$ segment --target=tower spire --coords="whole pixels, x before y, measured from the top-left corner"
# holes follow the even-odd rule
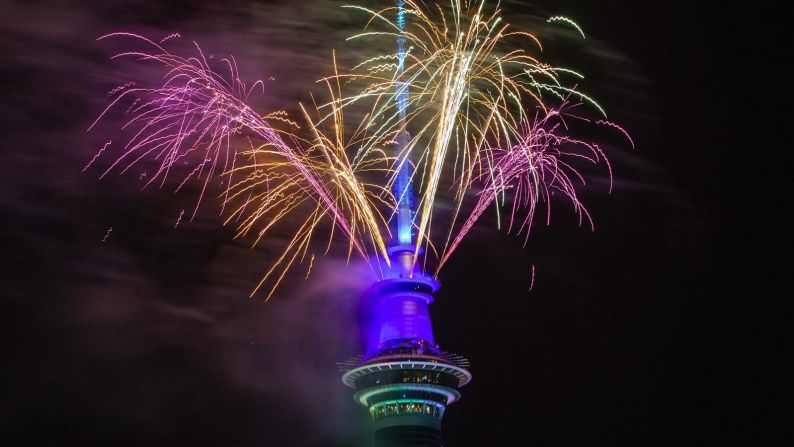
[[[408,145],[410,141],[410,136],[407,130],[407,115],[409,99],[409,82],[404,76],[406,52],[406,39],[400,33],[396,39],[397,49],[397,67],[395,93],[395,97],[400,129],[396,139],[395,156],[399,163],[399,170],[393,188],[393,192],[397,201],[397,213],[396,218],[397,222],[396,241],[392,240],[392,246],[398,245],[409,246],[414,244],[413,231],[413,189],[412,184],[413,168],[408,151]],[[402,34],[405,27],[405,0],[397,0],[396,25]]]

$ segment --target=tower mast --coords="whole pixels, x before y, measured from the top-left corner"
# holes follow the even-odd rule
[[[410,141],[410,136],[407,130],[407,123],[406,119],[408,106],[409,82],[404,76],[404,68],[406,53],[406,38],[401,34],[396,38],[397,48],[396,101],[400,130],[396,139],[395,155],[396,159],[401,161],[397,177],[393,188],[393,192],[397,200],[397,236],[396,244],[392,240],[392,245],[413,245],[413,189],[412,184],[413,166],[407,153],[407,147]],[[397,0],[396,26],[402,32],[405,26],[405,13],[404,0]]]

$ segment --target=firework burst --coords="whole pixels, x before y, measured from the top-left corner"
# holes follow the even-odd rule
[[[346,6],[368,15],[368,21],[364,30],[348,40],[396,39],[404,41],[403,52],[378,55],[363,61],[341,77],[344,83],[360,87],[327,107],[335,108],[367,105],[370,110],[365,126],[384,136],[412,135],[396,158],[390,183],[395,182],[403,165],[414,163],[412,183],[419,186],[417,213],[414,223],[416,254],[424,245],[426,256],[436,256],[436,274],[484,210],[510,191],[515,197],[508,211],[511,229],[521,208],[527,211],[517,231],[529,231],[538,203],[550,204],[550,191],[558,190],[574,204],[574,210],[589,221],[586,209],[578,199],[574,183],[585,179],[567,160],[583,159],[596,163],[608,163],[598,145],[568,135],[565,119],[593,122],[584,116],[571,113],[578,105],[586,105],[605,117],[603,108],[575,86],[583,76],[571,69],[553,66],[541,60],[542,44],[534,34],[513,27],[502,19],[499,7],[488,7],[484,1],[453,0],[446,5],[405,0],[402,6],[374,10],[356,6]],[[441,202],[450,203],[454,211],[450,217],[435,218],[436,205]],[[362,146],[358,152],[364,156],[384,139],[370,139],[372,146]],[[579,26],[565,17],[552,17],[549,22],[561,22],[580,30]],[[404,26],[393,18],[401,8],[405,15]],[[400,92],[411,88],[405,104],[401,103]],[[599,121],[603,124],[623,129],[611,122]]]
[[[581,160],[610,167],[599,145],[570,134],[569,120],[625,130],[608,120],[589,118],[582,105],[605,118],[604,109],[575,86],[583,76],[570,69],[541,62],[542,43],[534,34],[513,28],[502,19],[498,7],[488,7],[484,1],[453,0],[447,5],[406,0],[400,8],[390,7],[379,10],[347,5],[368,17],[361,33],[349,37],[353,41],[399,40],[399,51],[367,58],[349,69],[340,70],[333,56],[330,75],[320,79],[328,91],[322,101],[312,97],[312,106],[299,105],[298,119],[280,110],[262,116],[249,105],[251,95],[266,90],[260,80],[248,86],[240,79],[234,58],[209,62],[197,44],[195,57],[174,56],[159,43],[134,34],[116,33],[99,38],[132,38],[146,49],[114,55],[158,63],[166,70],[162,83],[149,89],[130,82],[110,92],[111,103],[97,121],[126,100],[130,117],[123,127],[134,128],[133,135],[104,174],[126,171],[144,159],[156,160],[158,167],[145,184],[164,186],[169,176],[180,175],[178,190],[191,180],[201,185],[193,217],[214,178],[223,180],[220,201],[226,224],[236,223],[238,237],[250,236],[255,247],[276,225],[292,216],[293,233],[283,250],[254,291],[269,283],[268,299],[295,262],[315,263],[312,242],[319,236],[325,239],[327,253],[338,230],[345,236],[348,258],[354,253],[369,261],[377,274],[390,264],[386,246],[393,237],[389,222],[396,217],[402,197],[395,197],[393,186],[406,171],[416,190],[416,213],[411,218],[415,255],[424,250],[423,270],[437,273],[487,208],[505,209],[507,229],[528,233],[538,208],[544,204],[548,223],[552,193],[558,192],[570,201],[581,222],[593,223],[576,190],[586,177],[575,167]],[[565,17],[553,17],[550,21],[580,28]],[[439,218],[438,205],[442,203],[453,210]],[[401,152],[389,156],[399,139]]]
[[[161,64],[166,70],[164,81],[155,88],[126,88],[115,91],[110,104],[91,127],[129,96],[137,97],[129,119],[122,127],[136,129],[122,152],[99,178],[115,170],[122,174],[146,158],[159,162],[159,168],[148,178],[144,188],[158,182],[161,188],[169,175],[181,175],[177,191],[189,181],[197,181],[202,186],[193,211],[194,216],[212,180],[222,176],[226,186],[220,195],[222,207],[228,214],[227,222],[239,220],[238,237],[255,232],[254,245],[276,224],[287,216],[299,213],[304,224],[299,227],[285,250],[265,276],[259,286],[276,274],[269,296],[300,253],[302,259],[316,230],[323,221],[330,221],[329,242],[337,228],[346,236],[350,253],[355,252],[367,259],[380,259],[389,264],[382,232],[383,220],[371,200],[387,201],[389,197],[376,185],[360,181],[359,173],[378,169],[381,159],[362,158],[351,164],[346,155],[342,116],[335,113],[334,134],[328,135],[323,124],[315,125],[308,111],[302,107],[308,133],[303,137],[294,132],[300,126],[278,111],[262,117],[246,104],[251,94],[265,85],[259,80],[250,87],[241,81],[233,58],[220,60],[227,73],[212,69],[200,48],[196,45],[197,56],[188,58],[172,54],[150,39],[129,33],[114,33],[101,38],[121,37],[134,39],[144,44],[145,50],[119,53],[113,58],[132,57]],[[254,142],[246,149],[239,144],[243,141]]]

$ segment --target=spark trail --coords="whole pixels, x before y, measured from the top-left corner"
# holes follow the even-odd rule
[[[82,170],[81,172],[85,172],[99,157],[104,151],[112,142],[111,140],[108,140],[101,149],[98,150],[93,157],[85,166]]]
[[[173,33],[166,36],[162,39],[161,39],[159,43],[162,44],[171,39],[177,38],[181,38],[181,37],[180,33]]]
[[[186,210],[182,209],[174,226],[174,229],[176,229],[179,225],[181,221],[185,211]]]
[[[109,238],[112,231],[112,227],[113,226],[109,227],[101,242],[106,242],[108,238]]]

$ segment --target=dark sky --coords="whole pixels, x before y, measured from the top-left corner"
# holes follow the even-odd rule
[[[218,54],[235,54],[249,80],[274,76],[278,87],[260,106],[299,98],[319,66],[325,66],[332,47],[350,32],[353,19],[332,1],[211,3],[190,1],[12,2],[0,1],[0,70],[3,161],[0,165],[2,225],[3,391],[0,395],[0,431],[5,439],[25,439],[14,445],[365,446],[367,415],[341,383],[335,364],[358,351],[354,309],[363,286],[355,277],[361,266],[342,267],[343,260],[324,258],[308,281],[295,281],[267,304],[247,297],[269,260],[268,245],[254,251],[221,226],[212,206],[173,229],[180,210],[190,205],[191,197],[154,189],[139,192],[136,174],[97,181],[98,171],[80,172],[93,152],[114,135],[112,126],[84,133],[104,104],[104,93],[129,79],[128,65],[108,61],[116,47],[94,41],[105,32],[128,30],[159,38],[175,31]],[[706,445],[757,444],[770,425],[765,400],[772,387],[755,367],[761,317],[758,295],[771,289],[775,274],[767,271],[760,286],[757,273],[771,241],[756,229],[775,186],[761,172],[777,153],[765,144],[767,133],[782,124],[772,91],[766,90],[774,46],[783,39],[779,12],[715,2],[567,1],[505,4],[513,23],[539,15],[563,14],[577,19],[589,36],[586,44],[559,44],[560,57],[588,73],[586,88],[634,135],[635,150],[614,143],[609,149],[618,187],[608,196],[599,182],[583,194],[598,229],[579,228],[573,217],[559,211],[552,227],[537,226],[524,249],[521,238],[498,231],[488,221],[473,233],[440,276],[443,285],[432,307],[436,339],[447,350],[468,356],[475,378],[444,418],[446,446]],[[535,288],[528,294],[531,266],[536,268]]]

